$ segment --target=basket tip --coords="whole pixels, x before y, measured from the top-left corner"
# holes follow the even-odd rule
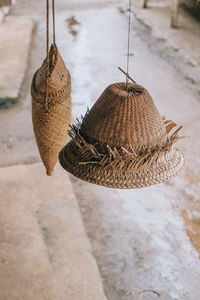
[[[51,169],[46,169],[46,172],[47,176],[51,176],[53,174],[53,170]]]

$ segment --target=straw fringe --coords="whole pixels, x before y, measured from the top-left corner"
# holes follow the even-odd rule
[[[88,143],[80,133],[81,129],[81,125],[84,118],[85,117],[81,116],[81,121],[77,119],[78,123],[75,125],[70,126],[69,135],[75,143],[80,156],[84,158],[85,161],[78,162],[80,165],[84,165],[95,164],[101,166],[102,168],[106,168],[110,166],[114,168],[122,169],[126,168],[126,170],[133,168],[136,170],[145,167],[146,165],[151,166],[160,158],[164,156],[166,152],[171,150],[172,145],[183,137],[178,135],[183,126],[178,127],[173,133],[170,137],[168,137],[165,145],[156,145],[154,149],[148,148],[141,153],[140,149],[132,149],[132,153],[123,147],[116,148],[111,146],[107,144],[106,149],[104,153],[100,153],[98,149],[101,144],[97,142],[93,144]],[[166,120],[163,116],[164,125],[165,123],[167,133],[169,133],[177,124],[170,120]],[[88,114],[89,110],[87,110],[86,115]]]

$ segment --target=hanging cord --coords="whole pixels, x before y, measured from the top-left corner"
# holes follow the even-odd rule
[[[129,65],[130,49],[130,42],[131,26],[131,10],[132,2],[133,1],[129,0],[129,4],[128,11],[129,12],[128,17],[128,33],[127,50],[127,59],[126,72],[119,67],[118,68],[125,76],[126,74],[126,89],[128,92],[128,86],[129,78],[133,83],[137,83],[130,77],[129,72]]]
[[[50,69],[50,65],[49,50],[49,0],[46,0],[46,88],[45,105],[45,113],[48,114],[49,114],[49,110],[48,95],[48,85]],[[55,45],[55,8],[55,2],[56,1],[52,0],[52,13],[53,31],[53,44]]]
[[[54,2],[56,1],[52,0],[52,11],[53,25],[53,42],[54,46],[56,42],[55,39],[55,3]]]
[[[131,25],[131,0],[129,0],[129,4],[128,13],[129,11],[128,20],[128,35],[127,50],[127,66],[126,70],[127,72],[125,73],[129,74],[129,65],[130,49],[130,41]],[[130,77],[126,75],[126,89],[127,87],[129,78]]]
[[[49,0],[46,0],[46,87],[45,104],[45,113],[47,114],[49,113],[48,100],[48,85],[49,69]]]

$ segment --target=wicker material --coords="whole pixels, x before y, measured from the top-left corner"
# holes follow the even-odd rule
[[[113,188],[137,188],[147,186],[165,181],[178,174],[183,165],[184,160],[180,151],[171,145],[179,139],[178,133],[182,126],[180,127],[170,136],[167,134],[177,125],[169,120],[163,120],[154,104],[152,99],[147,90],[136,84],[128,84],[128,93],[125,83],[117,83],[109,86],[103,93],[92,108],[78,125],[71,127],[70,134],[72,139],[62,150],[59,155],[61,165],[69,172],[78,177],[89,182]]]
[[[67,132],[71,116],[71,80],[70,75],[60,55],[56,45],[52,45],[49,54],[49,70],[48,83],[46,74],[47,66],[47,58],[36,72],[33,78],[31,89],[32,97],[32,116],[34,132],[41,158],[46,168],[47,175],[51,175],[55,165],[58,160],[58,154],[66,142],[67,138]],[[46,109],[48,109],[49,113],[45,113]],[[47,96],[46,98],[46,92],[48,88]]]

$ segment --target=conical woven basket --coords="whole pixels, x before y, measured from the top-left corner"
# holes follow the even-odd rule
[[[155,106],[151,97],[146,89],[136,84],[117,83],[108,86],[89,112],[87,112],[81,123],[71,127],[70,134],[72,139],[62,150],[59,155],[61,165],[65,169],[77,177],[86,181],[97,184],[113,188],[139,188],[163,182],[178,174],[183,166],[184,161],[181,152],[176,148],[172,147],[175,141],[179,140],[178,133],[182,126],[180,127],[170,136],[167,134],[177,125],[171,121],[163,119]]]
[[[45,59],[41,67],[36,72],[33,78],[31,87],[32,101],[32,118],[35,137],[37,143],[41,158],[46,168],[47,175],[51,175],[55,165],[58,160],[58,155],[60,151],[65,144],[67,139],[67,132],[71,117],[71,80],[70,75],[65,65],[56,45],[54,43],[49,50],[49,62]],[[49,76],[47,77],[47,63],[49,63]]]

